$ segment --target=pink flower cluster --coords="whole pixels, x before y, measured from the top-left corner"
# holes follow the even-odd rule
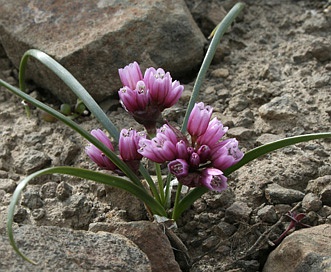
[[[139,153],[137,151],[139,147],[138,145],[140,140],[146,138],[146,134],[142,132],[138,132],[132,129],[128,130],[123,128],[120,133],[119,144],[119,158],[123,160],[134,172],[137,172],[139,167],[140,161],[142,159],[142,155]],[[116,165],[100,150],[95,146],[93,144],[89,144],[85,149],[86,154],[100,167],[107,170],[111,170],[120,173]],[[102,130],[98,129],[96,130],[92,130],[91,133],[94,137],[104,144],[106,147],[112,151],[114,151],[114,148],[110,140]]]
[[[161,68],[156,69],[151,67],[146,70],[143,77],[140,67],[137,62],[135,62],[128,65],[123,68],[119,69],[119,76],[124,87],[118,91],[121,103],[126,110],[132,115],[137,122],[145,126],[148,132],[149,131],[155,130],[157,120],[164,109],[173,106],[179,99],[184,89],[184,87],[177,81],[172,81],[172,78],[169,72],[166,72]]]
[[[119,141],[119,156],[134,172],[138,171],[140,160],[145,157],[157,163],[163,163],[168,162],[168,170],[183,184],[190,187],[204,186],[210,190],[221,191],[227,188],[227,179],[222,172],[242,159],[243,154],[238,147],[238,141],[234,138],[220,140],[228,130],[217,118],[211,119],[213,109],[209,106],[205,106],[202,102],[195,104],[188,121],[187,129],[189,138],[173,127],[167,124],[156,130],[156,122],[164,109],[172,106],[179,100],[184,88],[178,81],[172,81],[170,74],[162,69],[148,68],[143,76],[138,63],[134,62],[119,70],[119,74],[124,87],[118,91],[122,105],[134,118],[138,122],[144,125],[149,135],[156,135],[153,139],[148,139],[145,133],[139,133],[134,130],[121,129]],[[86,153],[99,167],[121,173],[115,164],[95,146],[91,144],[86,147]],[[91,134],[113,152],[114,148],[109,138],[99,129],[98,130],[92,130]]]
[[[190,135],[190,140],[174,128],[166,124],[157,130],[156,136],[152,139],[140,139],[139,144],[140,148],[138,152],[147,158],[155,162],[160,163],[168,162],[168,170],[183,184],[190,187],[204,186],[211,190],[221,191],[227,188],[227,178],[222,174],[224,170],[238,162],[243,157],[243,153],[238,149],[238,141],[233,138],[221,141],[228,128],[223,126],[221,122],[216,118],[211,120],[212,108],[200,102],[195,105],[189,118],[187,130]]]

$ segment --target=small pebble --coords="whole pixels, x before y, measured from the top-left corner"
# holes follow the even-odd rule
[[[316,212],[322,208],[322,202],[317,195],[316,195],[312,193],[307,193],[309,194],[306,194],[302,201],[302,207],[307,210],[305,211],[311,212],[309,211],[314,211]]]
[[[221,68],[217,69],[211,72],[211,74],[213,77],[222,78],[227,78],[229,75],[229,70],[224,68]]]

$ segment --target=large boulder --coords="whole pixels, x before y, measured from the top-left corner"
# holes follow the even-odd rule
[[[118,74],[118,69],[134,61],[138,61],[143,69],[151,66],[163,68],[172,73],[174,79],[178,79],[191,73],[202,61],[204,53],[205,38],[194,21],[186,5],[184,0],[138,0],[130,1],[104,0],[44,1],[14,0],[10,1],[0,0],[0,40],[9,58],[17,68],[21,58],[25,51],[32,48],[42,50],[57,60],[75,76],[98,102],[115,93],[120,86]],[[38,85],[49,90],[64,102],[75,102],[75,97],[63,83],[50,71],[35,61],[29,65],[29,77]]]
[[[25,261],[16,254],[9,244],[5,233],[0,230],[0,270],[9,272],[14,271],[122,271],[139,271],[143,272],[148,271],[152,271],[149,260],[145,253],[141,251],[137,245],[122,235],[103,232],[95,233],[84,231],[77,231],[63,228],[44,226],[38,227],[29,225],[25,225],[15,230],[15,238],[21,251],[38,264],[33,265]]]
[[[265,272],[285,272],[283,271],[292,272],[303,271],[318,272],[331,271],[331,225],[325,224],[310,228],[304,229],[297,231],[285,238],[282,242],[269,256],[263,270]]]

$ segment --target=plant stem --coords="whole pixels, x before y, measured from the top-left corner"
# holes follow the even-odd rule
[[[161,199],[163,205],[165,205],[166,201],[164,191],[164,184],[162,179],[161,168],[159,163],[155,163],[155,168],[157,176],[157,180],[159,189],[160,200]]]
[[[176,221],[181,213],[183,212],[179,211],[178,210],[178,206],[180,199],[182,187],[182,185],[179,181],[178,184],[178,185],[175,198],[174,206],[172,215],[172,219],[174,219]]]

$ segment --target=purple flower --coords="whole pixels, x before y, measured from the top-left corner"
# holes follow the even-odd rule
[[[205,144],[211,147],[213,146],[224,136],[228,129],[228,127],[223,127],[223,124],[215,117],[214,119],[209,122],[208,127],[207,127],[205,132],[197,138],[197,143],[201,145]]]
[[[185,159],[185,160],[189,158],[189,154],[188,147],[184,140],[180,140],[176,143],[176,147],[177,157],[181,159]]]
[[[167,123],[157,130],[156,136],[152,139],[140,139],[138,153],[153,161],[159,163],[169,162],[168,166],[169,172],[175,176],[181,184],[191,187],[204,186],[210,190],[221,191],[225,189],[227,185],[227,180],[222,171],[238,162],[243,157],[243,153],[238,149],[238,141],[234,139],[221,140],[227,130],[217,118],[210,120],[212,112],[212,108],[207,106],[205,107],[203,103],[197,103],[190,118],[191,124],[188,130],[191,139],[189,139],[178,130]],[[193,122],[198,122],[198,126]]]
[[[205,133],[209,123],[212,113],[212,107],[208,106],[205,106],[203,102],[199,102],[201,103],[196,103],[194,107],[193,108],[188,120],[187,130],[191,136],[196,137],[197,137]]]
[[[188,175],[189,165],[185,160],[180,159],[176,159],[176,160],[169,162],[168,167],[169,170],[171,174],[175,175],[178,178],[185,177]]]
[[[197,155],[198,153],[200,159],[200,163],[205,163],[209,160],[211,151],[210,147],[207,145],[204,145],[200,146],[197,152]]]
[[[134,62],[122,69],[119,69],[119,73],[123,86],[118,92],[122,106],[132,115],[137,122],[145,126],[148,132],[148,133],[155,134],[156,126],[156,122],[164,109],[173,106],[179,99],[184,89],[184,87],[177,81],[172,81],[172,79],[169,72],[165,72],[162,68],[156,69],[151,67],[147,69],[143,77],[139,66],[137,62]]]
[[[223,172],[218,169],[212,168],[207,168],[202,171],[200,179],[201,184],[207,188],[211,190],[220,192],[226,189],[227,187],[227,179],[223,174]]]
[[[158,105],[161,112],[163,109],[168,108],[174,105],[179,99],[184,89],[182,85],[181,86],[177,80],[173,82],[169,72],[166,72],[161,68],[156,69],[152,67],[146,70],[144,76],[144,81],[146,85],[150,92],[151,103]]]
[[[238,141],[234,138],[230,138],[230,139],[225,140],[214,146],[211,152],[211,159],[213,167],[214,167],[223,171],[236,163],[241,160],[244,155],[243,152],[239,149],[238,145]]]
[[[144,82],[142,81],[138,81],[135,89],[130,89],[130,87],[126,86],[120,89],[118,93],[120,98],[120,101],[123,107],[129,112],[135,113],[136,112],[141,110],[142,109],[146,108],[149,102],[149,98],[147,90]]]
[[[145,157],[157,163],[161,163],[175,159],[177,154],[176,149],[176,140],[173,138],[174,134],[170,127],[167,125],[163,125],[158,131],[156,137],[150,140],[148,139],[141,139],[139,142],[139,148],[138,152]]]
[[[85,148],[85,150],[86,154],[100,167],[107,170],[114,170],[117,168],[115,164],[100,150],[95,146],[91,144]],[[101,142],[108,148],[112,151],[114,151],[114,147],[109,139],[103,131],[99,129],[95,130],[91,130],[91,134]]]
[[[141,160],[142,156],[138,151],[139,147],[139,143],[140,139],[145,139],[147,135],[143,133],[139,133],[135,130],[131,129],[122,129],[120,133],[119,144],[119,149],[120,155],[123,161],[128,161]]]
[[[136,87],[137,82],[143,79],[142,73],[138,63],[136,62],[134,62],[118,70],[121,81],[123,85],[128,87],[131,89],[135,89]]]
[[[200,163],[200,156],[195,152],[193,152],[190,156],[189,161],[191,168],[198,168]]]
[[[139,146],[138,144],[140,140],[146,138],[146,133],[139,133],[132,129],[122,129],[120,133],[119,144],[119,151],[120,155],[119,158],[125,162],[134,172],[138,172],[139,167],[142,156],[138,151]],[[114,171],[119,174],[123,174],[111,160],[100,150],[96,146],[89,144],[85,149],[88,156],[100,167],[104,169]],[[98,129],[96,130],[92,130],[91,134],[101,142],[108,148],[112,151],[114,151],[114,148],[110,140],[102,130]]]

